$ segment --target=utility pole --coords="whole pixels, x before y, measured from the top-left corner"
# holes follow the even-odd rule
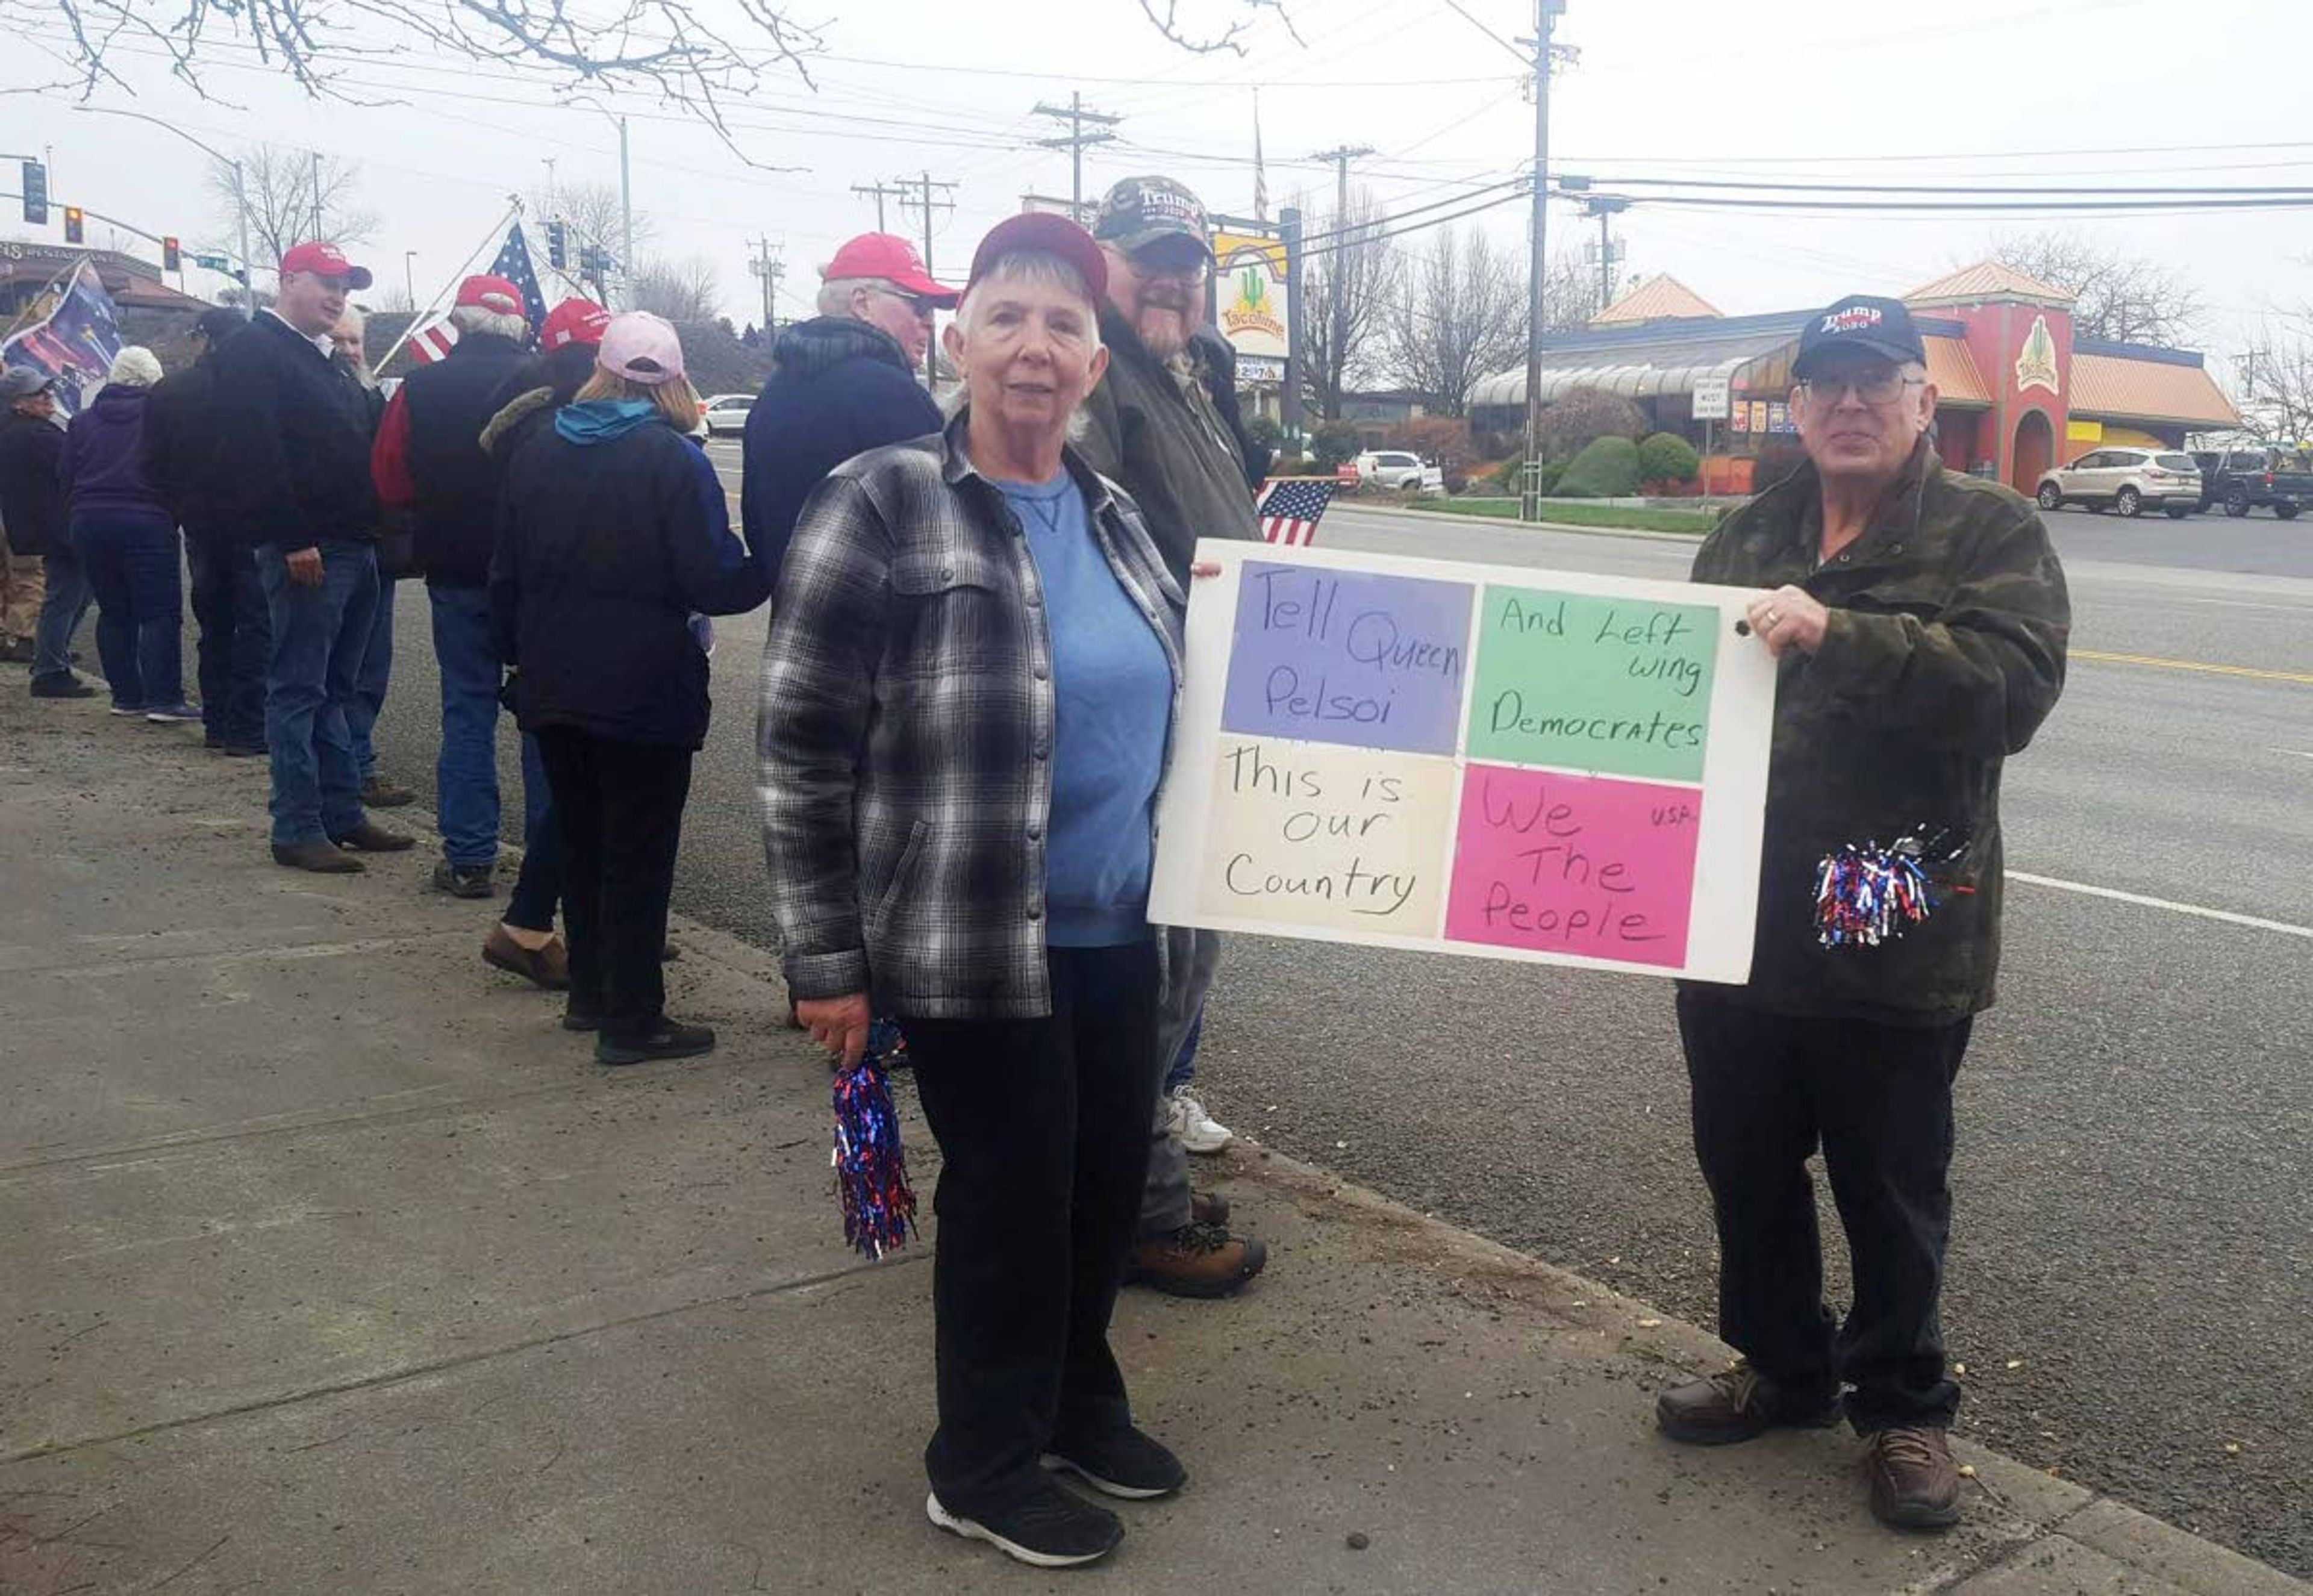
[[[621,115],[619,118],[622,239],[621,267],[625,285],[625,310],[633,311],[635,271],[633,220],[628,123],[627,118]]]
[[[763,331],[767,336],[774,329],[776,318],[775,294],[777,285],[784,274],[783,262],[772,256],[770,243],[766,237],[760,235],[753,244],[758,253],[750,262],[750,270],[761,279],[763,296]]]
[[[414,264],[415,250],[405,250],[405,287],[413,314],[419,309],[415,299],[414,287]]]
[[[1286,255],[1288,324],[1287,355],[1280,399],[1280,425],[1296,452],[1306,452],[1303,443],[1306,410],[1304,397],[1305,361],[1301,295],[1304,278],[1302,251],[1302,215],[1297,206],[1288,206],[1279,211],[1279,226]]]
[[[875,204],[877,219],[876,229],[879,233],[888,232],[885,205],[887,198],[901,198],[907,195],[906,188],[897,185],[887,185],[879,181],[872,185],[852,185],[850,191],[857,195],[873,197]]]
[[[901,191],[902,206],[920,206],[923,228],[921,254],[926,275],[936,279],[933,264],[933,224],[936,211],[954,209],[953,201],[934,198],[934,189],[951,194],[957,186],[952,182],[933,180],[926,170],[919,178],[900,180],[897,185]],[[927,345],[925,358],[927,387],[935,381],[937,348],[936,338]]]
[[[1121,121],[1121,117],[1086,110],[1082,106],[1080,93],[1072,92],[1069,107],[1059,107],[1039,102],[1032,113],[1069,123],[1070,135],[1037,141],[1042,147],[1069,149],[1071,153],[1071,220],[1086,224],[1083,198],[1083,150],[1085,145],[1114,141],[1115,134],[1105,130],[1084,131],[1087,123],[1098,129],[1112,128]]]
[[[324,207],[321,171],[321,158],[319,151],[310,152],[313,197],[313,225],[312,236],[317,240],[324,238],[323,211]]]
[[[1327,270],[1329,284],[1329,334],[1325,356],[1331,370],[1324,373],[1327,393],[1332,398],[1334,408],[1339,408],[1340,383],[1345,379],[1347,367],[1342,335],[1345,314],[1345,285],[1340,259],[1351,241],[1348,237],[1348,175],[1350,162],[1375,153],[1371,147],[1342,145],[1314,155],[1313,160],[1332,162],[1337,166],[1337,204],[1329,242],[1333,259]]]
[[[1626,198],[1612,196],[1592,196],[1584,200],[1584,216],[1596,218],[1599,222],[1600,236],[1596,250],[1596,259],[1599,270],[1598,306],[1602,312],[1614,300],[1614,267],[1619,259],[1611,233],[1611,218],[1629,208],[1630,201]]]
[[[1571,59],[1574,52],[1554,45],[1551,37],[1556,19],[1565,12],[1565,0],[1535,0],[1535,35],[1518,43],[1531,46],[1535,123],[1531,179],[1530,259],[1527,350],[1525,385],[1526,417],[1525,459],[1521,482],[1520,515],[1523,520],[1538,520],[1540,497],[1539,423],[1544,291],[1547,278],[1546,240],[1547,171],[1549,141],[1548,91],[1552,69],[1561,54]]]

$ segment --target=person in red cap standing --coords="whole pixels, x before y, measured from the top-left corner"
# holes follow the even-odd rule
[[[364,867],[347,849],[377,852],[407,850],[413,839],[374,825],[365,815],[347,709],[356,694],[379,593],[375,551],[380,511],[368,465],[372,436],[365,399],[333,364],[330,333],[346,311],[348,293],[370,286],[373,276],[327,241],[295,245],[282,259],[276,302],[258,314],[249,330],[217,349],[217,390],[226,399],[227,443],[240,522],[254,544],[269,614],[273,646],[267,676],[266,735],[272,769],[272,853],[277,864],[311,871],[343,873]]]
[[[747,419],[743,449],[742,519],[751,549],[774,577],[805,500],[834,467],[866,451],[940,431],[940,410],[918,380],[930,342],[936,310],[954,307],[959,294],[930,279],[914,249],[899,237],[875,232],[851,239],[823,268],[817,317],[785,329],[775,343],[775,369]]]
[[[504,277],[482,274],[463,279],[448,318],[458,337],[444,359],[411,372],[389,404],[371,457],[380,500],[414,513],[418,565],[427,580],[441,696],[441,741],[437,764],[437,806],[444,855],[433,877],[435,888],[462,899],[492,898],[500,823],[497,750],[501,663],[491,643],[487,584],[495,530],[497,474],[479,443],[481,433],[497,410],[496,395],[522,362],[529,330],[521,290]],[[526,832],[534,830],[547,802],[545,777],[532,741],[523,744]]]

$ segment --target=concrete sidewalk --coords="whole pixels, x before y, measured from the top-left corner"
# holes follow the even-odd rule
[[[1175,1502],[1127,1508],[1128,1542],[1097,1571],[1042,1577],[928,1526],[919,1454],[932,1414],[928,1239],[881,1266],[847,1253],[828,1180],[825,1066],[793,1032],[767,955],[686,925],[674,1006],[722,1029],[723,1050],[705,1061],[611,1074],[556,1023],[558,1004],[479,965],[489,908],[429,893],[425,846],[351,878],[305,877],[267,861],[261,762],[216,759],[179,733],[26,697],[13,677],[0,684],[0,1592],[635,1592],[998,1591],[1653,1592],[2282,1592],[2305,1586],[2077,1487],[1977,1451],[1966,1526],[1941,1539],[1897,1538],[1872,1523],[1845,1434],[1788,1434],[1725,1451],[1674,1449],[1651,1430],[1653,1389],[1725,1357],[1710,1337],[1592,1285],[1247,1146],[1209,1170],[1276,1252],[1271,1272],[1238,1301],[1199,1305],[1128,1292],[1114,1333],[1144,1423],[1183,1454],[1194,1481]],[[910,1161],[928,1209],[937,1159],[910,1112]]]

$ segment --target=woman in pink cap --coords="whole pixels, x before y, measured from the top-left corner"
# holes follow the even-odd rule
[[[571,402],[515,450],[506,469],[489,591],[500,656],[515,671],[514,706],[523,730],[538,737],[567,847],[564,907],[571,981],[565,1028],[598,1032],[596,1059],[615,1065],[693,1056],[713,1048],[714,1031],[667,1017],[660,961],[691,763],[709,722],[708,662],[690,618],[744,612],[763,601],[769,583],[730,527],[725,492],[709,461],[690,436],[700,416],[674,329],[655,315],[617,316],[603,329],[593,373]]]

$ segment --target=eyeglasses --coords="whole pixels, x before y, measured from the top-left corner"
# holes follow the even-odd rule
[[[1869,371],[1846,377],[1821,376],[1802,381],[1809,401],[1824,405],[1836,405],[1850,391],[1866,405],[1883,405],[1894,402],[1911,386],[1924,386],[1925,379],[1907,378],[1900,369],[1891,367]]]
[[[1200,255],[1165,256],[1153,259],[1148,255],[1128,255],[1124,258],[1134,275],[1143,279],[1176,278],[1194,283],[1201,283],[1208,275],[1209,262]]]
[[[928,321],[934,318],[936,307],[929,300],[898,289],[879,285],[869,286],[869,292],[897,299],[904,303],[918,320]]]

